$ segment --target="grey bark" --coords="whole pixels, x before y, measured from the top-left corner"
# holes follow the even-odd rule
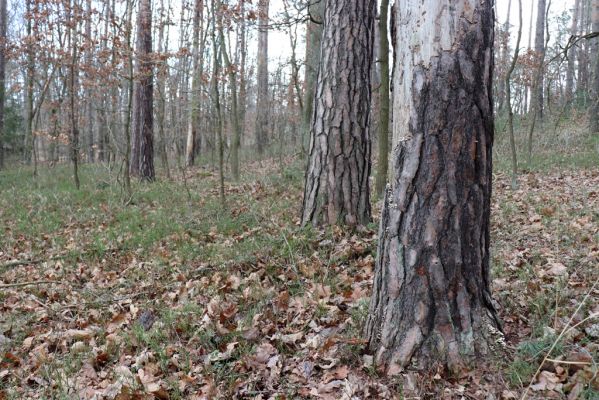
[[[394,375],[411,363],[427,369],[441,363],[454,370],[471,358],[488,354],[499,324],[491,298],[489,270],[489,223],[492,171],[493,116],[492,87],[493,65],[493,18],[492,1],[453,1],[450,13],[444,2],[425,0],[398,7],[396,71],[403,71],[394,75],[393,132],[393,176],[383,204],[373,291],[365,332],[377,365],[388,374]]]
[[[5,95],[6,91],[5,74],[6,56],[5,58],[7,34],[7,0],[0,0],[0,169],[4,168],[4,117]]]
[[[566,76],[566,80],[565,97],[568,106],[570,104],[573,98],[574,84],[574,73],[576,58],[575,53],[573,50],[572,53],[568,54],[568,58]],[[576,36],[578,33],[578,19],[580,3],[580,0],[576,0],[574,7],[572,11],[572,21],[570,31],[570,36]]]
[[[306,34],[305,76],[304,108],[302,119],[302,151],[307,153],[307,149],[310,133],[311,120],[313,112],[314,96],[320,58],[320,47],[324,22],[324,10],[325,0],[311,1],[308,8],[310,18],[308,22]]]
[[[262,155],[268,143],[269,114],[268,109],[268,24],[269,0],[258,0],[258,34],[257,75],[257,91],[256,110],[255,133],[257,149],[258,153]]]
[[[592,94],[592,101],[589,118],[590,120],[590,130],[592,134],[599,134],[599,38],[592,38],[592,46],[593,50],[591,54],[593,55],[592,65],[593,71],[591,92]],[[599,0],[592,0],[592,28],[593,32],[599,32]]]
[[[535,30],[535,51],[537,58],[537,62],[543,64],[545,55],[545,30],[546,4],[546,0],[538,0],[537,5],[537,14]],[[544,98],[543,94],[544,82],[544,75],[541,71],[534,83],[533,91],[534,93],[534,98],[537,103],[537,116],[541,121],[543,118],[543,114]]]
[[[376,0],[327,0],[325,8],[325,23],[321,45],[321,55],[312,116],[309,161],[307,168],[303,202],[302,224],[337,224],[357,225],[369,223],[371,216],[371,209],[369,195],[369,178],[371,166],[370,114],[371,92],[371,76],[376,8]]]

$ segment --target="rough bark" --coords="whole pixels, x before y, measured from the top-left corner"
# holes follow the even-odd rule
[[[392,179],[384,200],[379,233],[379,244],[372,297],[365,332],[377,365],[388,374],[395,374],[412,362],[421,367],[443,364],[453,370],[458,368],[471,358],[487,354],[499,325],[491,299],[489,269],[489,220],[492,172],[493,106],[491,93],[493,69],[493,3],[485,0],[463,0],[452,2],[452,10],[436,0],[407,1],[398,7],[396,70],[401,71],[394,78]]]
[[[7,34],[6,36],[7,28],[7,0],[0,0],[0,169],[4,168],[4,116],[5,94],[6,90],[5,85],[5,68],[6,60],[5,55]]]
[[[574,54],[574,49],[570,52],[572,53],[568,54],[568,58],[566,76],[566,80],[565,97],[568,106],[570,104],[573,98],[574,78],[574,71],[576,59]],[[579,12],[580,0],[576,0],[572,12],[572,21],[570,31],[570,36],[576,36],[578,33],[578,18]]]
[[[327,0],[325,8],[325,23],[321,45],[321,54],[311,127],[310,149],[303,200],[302,224],[334,224],[338,223],[350,225],[366,224],[370,221],[371,211],[369,196],[369,178],[371,166],[370,114],[371,88],[370,84],[373,48],[376,0]]]
[[[589,118],[590,122],[590,130],[593,135],[599,133],[599,38],[592,38],[593,57],[592,64],[593,71],[591,92],[592,94],[592,101]],[[599,0],[592,0],[592,32],[599,32]]]
[[[389,0],[382,0],[380,5],[379,26],[379,54],[380,75],[379,98],[378,144],[379,160],[375,184],[375,190],[377,195],[382,195],[387,181],[388,161],[388,143],[390,114],[389,110],[390,106],[389,58],[388,27],[388,20]]]
[[[139,160],[139,175],[142,180],[151,181],[155,180],[153,138],[153,61],[152,59],[151,0],[140,0],[137,19],[137,33],[136,52],[138,59],[137,68],[137,76],[133,115],[134,117],[134,129],[133,136],[138,138],[139,145],[139,149],[132,148],[132,152],[137,152],[137,156]]]
[[[309,18],[306,34],[305,74],[304,108],[302,119],[302,151],[307,154],[307,149],[310,132],[311,120],[313,112],[314,96],[318,71],[318,67],[320,60],[320,46],[324,22],[324,0],[311,1],[308,8]]]
[[[269,128],[268,95],[268,24],[269,0],[259,0],[258,5],[258,34],[257,75],[257,91],[256,110],[255,133],[258,154],[263,154],[264,150],[268,144],[268,126]]]
[[[537,5],[537,14],[535,30],[535,51],[537,58],[537,62],[542,63],[544,62],[545,50],[545,29],[546,7],[546,0],[538,0]],[[539,119],[543,119],[543,100],[544,74],[540,73],[534,83],[533,91],[535,100],[537,103],[537,114]]]

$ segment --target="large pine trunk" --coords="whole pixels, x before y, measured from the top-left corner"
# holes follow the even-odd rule
[[[389,374],[395,374],[412,362],[421,367],[442,364],[453,370],[463,365],[469,358],[487,353],[500,324],[491,300],[489,270],[489,223],[492,171],[493,107],[491,94],[493,67],[493,31],[494,21],[492,2],[485,0],[461,0],[453,2],[451,9],[437,0],[403,2],[397,9],[397,43],[393,98],[393,156],[390,183],[385,196],[379,234],[379,244],[372,297],[365,332],[377,364]]]
[[[375,0],[327,0],[325,9],[324,28],[321,45],[321,53],[311,126],[311,136],[309,162],[307,170],[303,204],[302,224],[338,223],[350,225],[366,224],[370,221],[371,211],[369,196],[369,178],[371,166],[370,113],[371,90],[370,85],[376,6]]]

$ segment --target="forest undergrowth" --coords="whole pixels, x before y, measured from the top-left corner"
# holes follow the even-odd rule
[[[361,331],[367,312],[376,253],[377,222],[358,230],[299,228],[303,174],[300,161],[289,157],[281,168],[277,160],[249,164],[239,184],[226,184],[226,207],[220,206],[217,173],[209,168],[194,168],[153,184],[135,184],[133,198],[127,204],[113,171],[101,166],[83,166],[81,191],[74,190],[67,167],[41,168],[39,178],[33,179],[28,168],[0,172],[0,399],[281,399],[304,398],[325,399],[426,398],[503,399],[533,398],[599,399],[599,169],[563,167],[522,173],[517,190],[511,190],[511,176],[501,169],[495,173],[492,212],[492,252],[493,290],[505,328],[505,350],[457,376],[448,376],[441,370],[424,373],[409,370],[393,378],[380,375],[365,352]],[[378,218],[380,203],[375,203],[373,215]]]

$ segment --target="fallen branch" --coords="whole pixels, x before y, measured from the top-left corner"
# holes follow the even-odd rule
[[[42,280],[40,281],[33,281],[17,283],[8,284],[0,285],[0,289],[3,289],[17,287],[21,287],[33,285],[44,284],[57,284],[62,283],[58,281]]]

